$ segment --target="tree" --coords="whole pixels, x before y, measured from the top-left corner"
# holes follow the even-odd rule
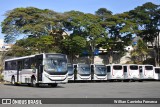
[[[91,56],[90,60],[91,58],[91,63],[95,62],[94,61],[94,54],[95,48],[97,44],[96,45],[96,41],[98,38],[106,36],[106,33],[104,28],[99,23],[100,20],[98,16],[91,14],[85,14],[81,12],[77,11],[69,11],[71,12],[66,12],[67,16],[68,16],[64,23],[65,27],[68,31],[72,32],[71,35],[72,36],[78,35],[86,39],[87,42],[88,40],[87,46],[89,47],[87,48],[89,51]]]
[[[71,33],[70,35],[76,35],[83,36],[84,32],[84,22],[85,24],[84,15],[86,15],[82,12],[78,11],[68,11],[70,12],[65,12],[64,15],[66,16],[63,22],[65,30]]]
[[[129,15],[131,16],[131,20],[135,22],[138,25],[134,28],[137,35],[142,37],[144,41],[149,42],[151,43],[153,48],[154,48],[155,56],[155,63],[157,67],[158,65],[159,59],[159,42],[155,43],[156,44],[158,44],[158,45],[154,45],[154,41],[155,42],[155,38],[158,38],[159,37],[160,27],[160,18],[159,20],[160,14],[160,5],[156,5],[150,2],[148,2],[146,3],[141,6],[136,7],[134,10],[129,11]],[[159,39],[156,40],[157,42]]]
[[[131,53],[131,57],[133,61],[134,59],[134,63],[140,63],[141,61],[141,63],[146,59],[146,55],[147,55],[149,51],[146,43],[141,39],[139,40],[138,41],[138,42],[136,46],[135,46],[133,51]]]
[[[71,58],[71,62],[72,64],[75,57],[75,55],[79,55],[82,54],[82,53],[84,50],[86,46],[86,42],[85,38],[81,37],[82,36],[78,36],[74,35],[76,36],[71,37],[73,36],[68,36],[67,38],[62,40],[61,42],[62,46],[61,44],[62,52],[70,56]]]
[[[51,10],[45,9],[44,10],[32,7],[29,7],[25,8],[16,8],[6,13],[6,18],[2,23],[2,33],[6,34],[5,37],[5,42],[11,42],[15,40],[18,36],[23,35],[33,37],[39,37],[48,35],[53,37],[53,41],[54,45],[58,47],[59,42],[62,38],[63,40],[63,31],[64,33],[63,27],[63,23],[62,21],[64,17],[64,15],[60,13],[55,12]]]
[[[57,51],[54,47],[53,45],[52,36],[44,36],[37,38],[37,37],[35,38],[31,37],[18,40],[16,42],[12,47],[7,53],[7,55],[12,56],[24,56],[33,54],[42,53],[54,52]]]
[[[100,18],[100,23],[103,28],[105,28],[105,32],[106,31],[108,35],[108,39],[106,39],[106,42],[102,42],[101,44],[103,48],[107,49],[109,58],[108,57],[109,63],[113,63],[113,53],[115,52],[119,52],[119,54],[123,54],[124,52],[124,47],[125,45],[129,45],[130,43],[133,32],[132,29],[132,25],[133,27],[135,23],[134,23],[127,19],[129,19],[129,14],[127,12],[121,13],[123,14],[118,14],[112,15],[112,12],[104,8],[101,8],[96,11],[96,16],[97,14]],[[122,46],[121,47],[121,48],[118,47]]]
[[[101,38],[106,38],[107,36],[107,32],[106,34],[105,27],[104,29],[100,23],[100,21],[99,17],[98,17],[95,15],[89,14],[85,14],[85,18],[84,18],[86,22],[85,23],[84,27],[85,29],[85,34],[84,32],[85,36],[86,40],[87,40],[89,45],[88,45],[89,47],[88,48],[91,56],[90,61],[91,59],[91,63],[94,63],[94,53],[96,49],[96,48],[98,45],[98,39]]]

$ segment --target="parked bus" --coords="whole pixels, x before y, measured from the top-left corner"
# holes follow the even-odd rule
[[[118,80],[123,80],[124,78],[123,68],[121,64],[110,64],[105,66],[107,66],[107,78],[109,81]]]
[[[58,83],[66,83],[68,82],[67,63],[67,56],[63,54],[53,53],[43,53],[41,54],[28,56],[16,58],[5,60],[4,75],[4,80],[10,82],[14,85],[22,83],[26,83],[34,87],[39,85],[40,84],[47,84],[56,87]]]
[[[139,65],[140,79],[143,80],[147,80],[154,79],[154,69],[153,65]]]
[[[123,65],[124,75],[124,80],[128,81],[131,80],[140,80],[139,68],[138,65],[134,64],[125,64],[127,65]]]
[[[90,65],[89,64],[85,64],[81,63],[83,64],[80,63],[78,64],[74,64],[74,80],[91,80],[91,72]]]
[[[103,64],[91,64],[91,79],[94,80],[107,80],[107,69],[105,65]]]
[[[160,67],[154,67],[154,79],[156,80],[160,80]]]
[[[73,64],[68,64],[68,80],[73,80],[74,82],[74,69]]]

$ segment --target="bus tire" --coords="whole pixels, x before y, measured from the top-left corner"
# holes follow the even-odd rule
[[[58,84],[57,83],[53,83],[52,82],[51,87],[57,87]]]
[[[33,76],[31,79],[31,86],[34,87],[38,87],[38,83],[37,85],[36,80]]]
[[[13,75],[11,79],[11,84],[14,85],[15,85],[15,77]]]
[[[143,82],[143,80],[139,80],[139,82]]]
[[[11,84],[13,85],[17,85],[15,81],[15,77],[13,75],[11,79]]]

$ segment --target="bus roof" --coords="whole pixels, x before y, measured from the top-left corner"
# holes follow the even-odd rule
[[[123,64],[123,66],[132,65],[137,65],[138,67],[138,64]]]
[[[4,60],[6,61],[10,61],[23,59],[28,58],[35,57],[36,55],[49,54],[56,54],[54,55],[59,54],[64,55],[66,54],[56,53],[42,53],[38,54],[32,55],[21,57],[17,57]]]
[[[150,64],[145,64],[147,65],[137,65],[140,66],[154,66]]]
[[[107,64],[109,65],[105,65],[108,66],[119,65],[123,66],[121,65],[123,64]]]

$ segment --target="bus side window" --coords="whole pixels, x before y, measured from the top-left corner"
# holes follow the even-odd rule
[[[142,73],[142,66],[139,67],[139,72]]]
[[[10,70],[12,69],[10,60],[8,63],[7,61],[7,69]]]
[[[30,69],[31,67],[30,63],[30,59],[28,58],[27,58],[23,60],[23,63],[24,69]]]
[[[155,69],[155,73],[160,73],[160,69],[156,68]]]
[[[19,71],[20,70],[21,72],[22,68],[22,60],[19,60],[18,63],[17,67]]]
[[[12,61],[11,63],[11,67],[12,69],[10,70],[17,70],[17,61]]]
[[[5,62],[5,70],[8,70],[9,69],[8,62]]]
[[[123,66],[124,70],[124,72],[127,72],[127,66]]]
[[[107,66],[107,72],[111,72],[111,67],[109,66]]]

